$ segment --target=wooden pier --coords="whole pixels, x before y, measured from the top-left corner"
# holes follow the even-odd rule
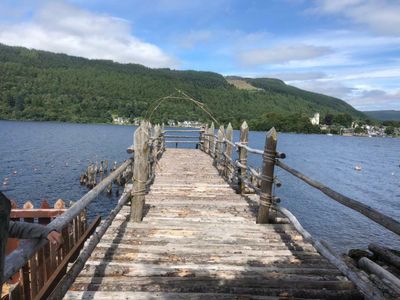
[[[52,291],[35,299],[189,299],[400,299],[400,259],[396,252],[379,245],[370,245],[371,251],[378,255],[352,259],[336,254],[325,242],[314,239],[288,210],[280,206],[273,187],[281,184],[274,172],[275,167],[281,168],[340,203],[360,213],[394,233],[400,234],[400,222],[362,203],[333,190],[283,163],[286,154],[277,151],[277,133],[273,127],[267,134],[263,151],[248,146],[248,127],[245,121],[240,127],[240,140],[234,143],[232,126],[214,128],[214,123],[199,130],[164,130],[161,126],[143,122],[135,132],[133,145],[127,151],[134,154],[112,172],[64,213],[46,225],[51,229],[62,231],[101,193],[124,177],[125,189],[117,204],[86,242],[78,257],[71,260],[67,272]],[[43,239],[19,247],[5,258],[4,279],[8,279],[25,265],[47,243]],[[262,156],[262,168],[255,168],[247,162],[249,154]],[[164,148],[168,145],[195,144],[195,149]],[[10,293],[9,300],[18,299]],[[6,232],[0,232],[0,236],[6,236]]]
[[[165,299],[248,299],[305,298],[355,299],[361,297],[354,285],[323,257],[301,235],[291,224],[256,224],[254,203],[248,198],[236,193],[221,177],[210,156],[199,150],[191,149],[167,149],[156,168],[155,181],[147,195],[143,223],[131,223],[129,207],[122,209],[91,255],[84,268],[66,295],[64,299],[152,299],[158,297]]]

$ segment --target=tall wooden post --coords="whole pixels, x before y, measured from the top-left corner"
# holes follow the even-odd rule
[[[213,122],[212,122],[208,132],[210,134],[209,139],[209,154],[213,157],[215,154],[215,145],[214,140],[215,140],[214,136],[215,132],[215,127]]]
[[[261,185],[260,204],[257,219],[257,223],[263,224],[268,223],[269,219],[269,214],[270,208],[272,204],[272,192],[274,172],[275,161],[276,153],[277,137],[277,133],[274,127],[267,132],[266,139],[263,156],[263,165],[261,179]]]
[[[240,177],[245,177],[247,173],[247,167],[246,169],[247,164],[247,160],[248,152],[245,148],[241,147],[239,147],[239,162],[244,166],[238,169]],[[244,121],[241,126],[240,129],[240,143],[246,145],[248,144],[248,138],[249,128],[246,121]],[[246,187],[243,181],[242,181],[239,176],[239,189],[241,193],[245,192]]]
[[[149,139],[148,132],[148,125],[143,121],[140,126],[136,130],[134,134],[134,157],[133,180],[132,200],[131,207],[131,215],[130,220],[134,222],[141,222],[143,215],[143,210],[145,199],[146,186],[145,185],[148,178],[149,164],[148,165],[149,150],[148,143]]]
[[[216,153],[215,158],[216,162],[215,164],[217,167],[218,169],[218,165],[221,164],[222,155],[223,147],[224,130],[224,126],[222,124],[219,128],[217,135]]]
[[[157,158],[158,159],[160,157],[161,153],[161,128],[159,124],[156,124],[154,128],[154,136],[156,140],[155,141],[155,155]]]
[[[202,126],[200,130],[199,137],[199,142],[200,144],[199,149],[203,151],[204,151],[205,139],[204,140],[205,136],[204,137],[205,130],[205,126]]]
[[[163,153],[165,150],[165,125],[166,124],[162,123],[161,128],[160,135],[161,133],[161,149]]]
[[[5,253],[8,236],[9,220],[10,215],[11,205],[10,201],[0,192],[0,296],[2,292],[2,287],[4,267],[4,262],[6,253]]]
[[[229,123],[226,129],[225,138],[228,141],[232,142],[233,138],[233,129],[231,123]],[[225,155],[231,158],[232,158],[233,148],[231,144],[227,142],[226,144],[225,151]],[[230,166],[230,162],[229,164],[228,159],[225,159],[225,176],[229,179],[231,175]]]
[[[206,124],[205,127],[203,137],[204,135],[204,141],[203,145],[204,147],[203,149],[205,153],[208,153],[209,149],[209,141],[208,132],[209,132],[208,128],[208,124]]]

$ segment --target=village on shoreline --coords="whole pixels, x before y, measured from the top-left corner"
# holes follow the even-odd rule
[[[353,121],[350,127],[345,127],[347,126],[333,124],[329,125],[325,124],[321,124],[320,115],[319,113],[315,113],[313,117],[309,118],[310,122],[313,126],[319,127],[321,134],[347,136],[370,137],[400,137],[400,127],[391,126],[366,124],[362,122]],[[165,126],[169,127],[188,128],[201,128],[204,124],[198,121],[186,120],[181,122],[170,119],[166,122]],[[133,119],[121,117],[113,117],[113,124],[118,125],[130,125],[139,126],[142,118],[135,118]]]

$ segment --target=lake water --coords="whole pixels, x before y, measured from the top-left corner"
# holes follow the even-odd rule
[[[0,121],[0,188],[8,197],[15,199],[20,206],[27,200],[31,200],[37,206],[42,198],[47,198],[52,205],[57,199],[76,200],[86,193],[87,189],[79,185],[79,177],[90,161],[108,160],[121,162],[128,157],[125,149],[132,144],[134,126],[91,125],[56,123]],[[362,202],[400,221],[400,139],[384,138],[365,138],[318,135],[286,134],[281,133],[278,138],[278,151],[286,153],[285,163],[307,175],[346,195]],[[308,231],[317,238],[326,240],[332,247],[339,251],[359,247],[366,248],[369,242],[385,243],[390,246],[400,248],[400,239],[395,235],[350,209],[339,204],[277,167],[277,174],[283,186],[275,191],[281,199],[281,205],[287,207],[299,220]],[[115,206],[117,198],[102,195],[91,204],[89,210],[91,215],[98,213],[104,215]],[[263,149],[266,132],[250,132],[249,143],[252,148]],[[255,167],[261,166],[261,158],[255,155],[249,157],[249,164]],[[355,171],[356,164],[362,166],[362,171]],[[234,131],[234,137],[238,140],[238,132]]]

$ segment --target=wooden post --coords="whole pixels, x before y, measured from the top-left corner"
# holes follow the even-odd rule
[[[211,136],[209,136],[209,152],[210,156],[214,157],[215,153],[215,145],[214,141],[215,127],[213,122],[212,122],[208,132]]]
[[[162,123],[161,128],[160,135],[161,133],[161,151],[164,152],[165,150],[165,128],[164,130],[165,126],[164,123]]]
[[[105,160],[105,164],[104,171],[106,174],[108,171],[108,160]]]
[[[206,127],[202,126],[199,133],[199,142],[200,144],[199,149],[203,151],[204,151],[205,140],[204,138],[205,128]]]
[[[247,173],[247,167],[246,169],[247,163],[247,158],[248,154],[247,150],[243,147],[239,147],[239,161],[244,167],[239,168],[239,175],[243,177],[245,177]],[[240,143],[247,145],[248,143],[248,138],[249,128],[245,120],[241,125],[240,130]],[[239,177],[239,189],[241,193],[245,193],[246,186]]]
[[[133,181],[132,199],[131,208],[131,213],[130,220],[134,222],[141,222],[143,215],[143,210],[145,199],[145,184],[148,178],[148,162],[149,152],[148,141],[149,139],[147,123],[143,122],[136,130],[134,134],[134,158]]]
[[[216,145],[216,150],[215,161],[216,159],[215,165],[218,167],[221,163],[223,148],[224,129],[224,127],[222,124],[219,128],[217,136],[218,136],[217,141],[218,141]]]
[[[203,149],[205,153],[208,153],[209,149],[209,140],[208,135],[207,135],[209,131],[208,128],[208,124],[205,125],[204,134],[204,140],[203,138],[204,144],[203,143],[204,148]]]
[[[232,142],[233,138],[233,129],[231,123],[229,123],[226,129],[225,138],[227,140],[231,142]],[[230,164],[227,158],[225,158],[225,176],[229,179],[231,175]],[[233,149],[231,144],[230,143],[226,143],[225,151],[225,155],[230,157],[231,159],[232,157]]]
[[[261,179],[261,185],[260,204],[257,219],[257,223],[262,224],[268,223],[269,219],[269,211],[272,204],[272,192],[274,172],[275,161],[277,140],[277,133],[274,127],[267,132],[266,139],[263,156],[263,165]]]
[[[8,237],[9,219],[10,215],[11,205],[10,201],[0,192],[0,298],[2,293],[3,273],[4,268],[5,250],[6,246]]]

